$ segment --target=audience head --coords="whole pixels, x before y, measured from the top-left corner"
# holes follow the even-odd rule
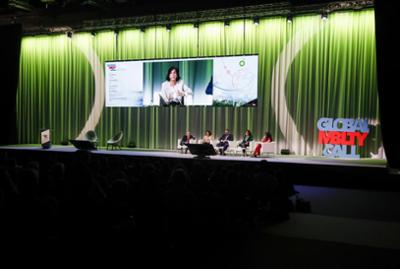
[[[56,179],[62,179],[64,177],[65,173],[65,166],[64,164],[60,162],[56,162],[50,167],[49,171],[49,175]]]
[[[26,166],[28,169],[33,169],[37,171],[39,171],[39,162],[35,161],[29,161]]]
[[[186,187],[188,180],[188,175],[186,171],[182,168],[177,168],[172,171],[170,178],[170,184],[171,182],[172,186],[179,187]]]

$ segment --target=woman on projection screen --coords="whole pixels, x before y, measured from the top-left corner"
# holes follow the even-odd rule
[[[186,85],[184,83],[180,76],[178,67],[172,66],[167,71],[166,81],[162,83],[161,88],[160,95],[166,106],[167,105],[184,105],[184,98],[192,94],[192,90]]]

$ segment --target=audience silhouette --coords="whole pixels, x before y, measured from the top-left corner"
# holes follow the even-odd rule
[[[1,235],[5,242],[28,242],[45,243],[49,245],[49,252],[59,248],[57,255],[65,256],[71,255],[66,262],[54,267],[71,267],[80,256],[92,267],[115,267],[125,268],[145,261],[151,266],[180,260],[182,267],[187,267],[191,260],[204,254],[225,233],[240,227],[251,227],[256,224],[288,219],[288,199],[293,193],[293,188],[284,177],[283,172],[272,168],[265,162],[260,162],[254,170],[254,164],[222,164],[208,161],[158,160],[151,158],[124,158],[120,156],[107,156],[95,155],[85,152],[78,152],[70,156],[35,157],[23,156],[12,157],[3,154],[0,158],[0,183]],[[74,246],[75,254],[68,254],[70,250],[66,246]],[[53,267],[53,263],[48,262],[44,267]],[[95,256],[89,255],[89,250],[95,252]]]

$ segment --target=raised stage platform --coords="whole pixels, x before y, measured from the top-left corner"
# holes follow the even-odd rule
[[[228,163],[242,165],[246,167],[257,165],[264,160],[273,168],[281,169],[291,180],[295,184],[361,188],[368,189],[385,189],[392,190],[400,185],[400,175],[386,168],[386,161],[377,159],[362,159],[358,160],[336,159],[320,157],[285,155],[270,155],[258,158],[236,155],[219,156],[221,155],[210,156],[204,159],[200,159],[190,153],[186,154],[177,151],[136,149],[123,148],[122,150],[109,150],[101,149],[89,151],[94,157],[98,156],[109,157],[117,156],[132,159],[157,159],[161,158],[168,161],[180,160],[185,163],[196,161],[213,162],[213,165],[224,164]],[[40,145],[11,145],[9,146],[0,146],[0,152],[7,152],[7,156],[27,159],[35,159],[45,155],[58,156],[75,154],[79,151],[72,146],[61,146],[55,145],[48,149],[42,149]]]

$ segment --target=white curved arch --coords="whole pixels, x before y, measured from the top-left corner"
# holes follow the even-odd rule
[[[94,102],[92,107],[91,112],[83,128],[80,133],[76,139],[84,139],[85,134],[90,130],[94,130],[98,123],[99,122],[104,105],[104,75],[103,66],[99,58],[91,46],[86,44],[85,46],[79,42],[75,42],[75,44],[80,51],[84,54],[90,64],[94,76],[95,82],[95,93]]]
[[[271,92],[271,105],[275,115],[276,122],[278,122],[280,130],[285,137],[285,141],[278,142],[278,147],[279,149],[283,143],[285,148],[289,148],[297,154],[306,154],[311,151],[310,146],[305,140],[303,136],[298,133],[295,122],[289,112],[286,101],[285,90],[286,79],[291,65],[295,58],[302,48],[321,28],[320,24],[316,27],[304,27],[295,33],[292,39],[288,42],[279,55],[272,73]]]

